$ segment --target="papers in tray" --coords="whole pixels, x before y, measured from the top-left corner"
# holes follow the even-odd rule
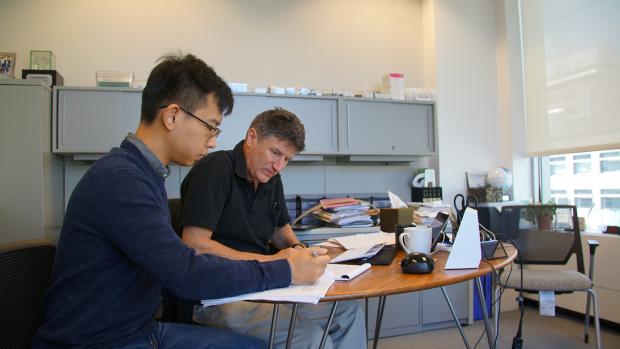
[[[390,244],[395,244],[395,237],[394,233],[377,232],[379,233],[361,234],[353,235],[341,237],[332,238],[327,241],[333,241],[341,245],[344,249],[361,248],[369,248],[372,246],[382,243],[389,245]]]
[[[325,295],[327,291],[334,281],[333,274],[326,272],[315,284],[309,285],[292,285],[288,287],[240,295],[238,296],[224,298],[203,300],[200,302],[204,306],[212,306],[240,301],[255,300],[278,301],[286,302],[307,303],[317,304],[321,298]]]
[[[327,271],[333,275],[337,281],[348,281],[354,278],[364,272],[370,269],[371,265],[369,263],[365,263],[361,265],[332,264],[327,265]]]
[[[380,243],[370,247],[356,248],[349,249],[345,251],[339,255],[333,258],[330,263],[334,263],[358,259],[371,257],[377,254],[386,243]]]

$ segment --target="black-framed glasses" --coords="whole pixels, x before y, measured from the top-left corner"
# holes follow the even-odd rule
[[[186,109],[178,105],[179,109],[185,113],[193,117],[205,125],[211,133],[212,137],[216,138],[217,137],[221,134],[222,130],[218,128],[211,125],[194,114]],[[161,109],[168,107],[170,105],[166,105],[164,106],[160,106]]]

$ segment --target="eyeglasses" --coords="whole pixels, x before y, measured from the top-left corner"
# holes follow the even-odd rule
[[[178,106],[180,110],[189,115],[193,117],[205,125],[211,133],[211,136],[215,138],[219,136],[221,134],[222,130],[218,128],[211,125],[197,116],[191,112],[180,106]],[[170,105],[166,105],[164,106],[160,106],[161,109],[168,107]]]

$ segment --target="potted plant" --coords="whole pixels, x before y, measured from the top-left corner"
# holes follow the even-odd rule
[[[551,200],[545,204],[537,204],[531,205],[525,208],[524,213],[524,218],[533,223],[538,225],[539,230],[547,230],[551,228],[551,223],[555,214],[556,214],[557,206],[554,201]]]

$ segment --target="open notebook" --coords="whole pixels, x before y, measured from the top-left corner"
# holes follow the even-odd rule
[[[329,264],[327,267],[327,272],[331,273],[337,281],[348,281],[356,277],[366,271],[370,269],[371,265],[369,263],[365,263],[361,265],[334,264]]]

